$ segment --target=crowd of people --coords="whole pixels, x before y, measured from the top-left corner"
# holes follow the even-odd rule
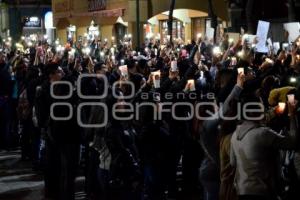
[[[2,44],[0,55],[0,149],[10,150],[16,142],[21,146],[23,160],[32,160],[33,170],[42,171],[44,176],[46,199],[73,200],[75,191],[75,179],[82,167],[85,178],[85,190],[88,199],[119,200],[152,200],[177,199],[179,191],[187,196],[200,190],[204,200],[269,200],[282,199],[290,200],[299,198],[300,165],[298,108],[300,75],[300,39],[285,48],[281,48],[276,53],[271,47],[268,53],[257,53],[255,46],[242,36],[235,42],[226,36],[216,44],[200,36],[187,44],[180,40],[162,41],[154,38],[146,40],[142,48],[135,51],[132,47],[131,37],[127,35],[122,41],[108,43],[108,41],[82,39],[75,42],[69,41],[64,47],[57,42],[52,46],[44,40],[18,43],[17,48]],[[182,183],[178,183],[180,165]]]

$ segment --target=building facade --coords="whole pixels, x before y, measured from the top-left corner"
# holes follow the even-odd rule
[[[230,27],[231,26],[230,32],[239,32],[242,26],[247,32],[251,34],[255,34],[258,20],[263,20],[267,21],[271,23],[270,29],[269,36],[274,41],[284,41],[285,39],[283,27],[283,23],[290,22],[300,22],[300,0],[262,0],[258,1],[252,0],[228,0],[229,13],[230,23],[231,21]]]
[[[6,37],[9,29],[9,25],[8,10],[8,5],[3,2],[0,1],[0,39]]]
[[[136,0],[52,0],[52,6],[57,36],[61,41],[65,42],[69,40],[77,40],[85,35],[89,35],[94,33],[99,36],[102,40],[106,38],[110,41],[112,37],[117,40],[121,38],[126,34],[133,36],[133,42],[135,42],[137,36],[136,32],[137,26],[140,26],[141,33],[140,35],[141,39],[152,36],[165,35],[166,27],[168,16],[169,5],[170,1],[164,0],[140,0],[140,24],[136,23]],[[199,33],[205,34],[206,26],[209,25],[208,12],[208,0],[176,0],[174,15],[173,32],[175,38],[180,38],[186,41],[194,39]],[[221,0],[213,0],[214,9],[221,25],[228,20],[228,9],[225,1]]]
[[[44,19],[46,13],[51,11],[51,0],[3,0],[1,5],[1,9],[0,13],[1,14],[0,26],[6,26],[2,30],[3,37],[12,37],[16,41],[20,39],[21,35],[40,34],[45,34],[46,32],[45,28]],[[2,18],[3,12],[5,17]]]

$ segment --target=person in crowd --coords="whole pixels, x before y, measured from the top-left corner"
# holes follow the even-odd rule
[[[198,36],[197,40],[186,43],[178,37],[172,42],[165,38],[147,38],[140,49],[132,49],[132,38],[127,35],[119,41],[108,42],[97,37],[83,37],[77,41],[69,41],[64,45],[57,40],[53,45],[44,40],[27,38],[14,49],[14,45],[0,42],[0,148],[10,150],[18,140],[23,159],[32,161],[34,169],[43,171],[45,183],[45,196],[51,200],[75,199],[75,178],[83,173],[85,178],[85,191],[88,199],[121,200],[154,200],[177,199],[181,195],[187,198],[193,198],[193,194],[200,193],[205,200],[233,199],[274,199],[278,197],[291,200],[297,193],[296,189],[299,184],[299,149],[297,145],[296,131],[299,125],[296,119],[298,117],[296,100],[300,98],[299,93],[300,40],[298,39],[287,49],[281,49],[275,53],[273,47],[266,53],[259,53],[255,47],[257,40],[252,43],[241,36],[236,42],[232,42],[228,35],[224,35],[214,43],[210,38]],[[250,102],[250,109],[260,110],[264,115],[263,119],[253,120],[257,113],[250,112],[251,119],[245,117],[242,112]]]
[[[292,103],[288,101],[288,115],[290,118],[290,124],[288,133],[283,134],[277,133],[260,123],[264,116],[262,103],[258,98],[245,96],[243,104],[248,106],[252,109],[256,109],[255,112],[247,112],[243,123],[239,126],[238,126],[231,139],[232,150],[230,159],[232,166],[236,167],[235,181],[237,192],[239,199],[276,199],[276,191],[275,180],[276,174],[274,166],[276,162],[276,149],[293,149],[297,147],[297,133],[298,131],[296,119],[296,101]]]
[[[61,100],[58,96],[64,96],[69,94],[73,89],[58,83],[63,80],[64,73],[57,63],[49,63],[46,67],[46,73],[48,77],[43,84],[39,96],[37,100],[38,122],[46,141],[45,160],[45,196],[50,198],[59,199],[69,199],[71,200],[75,198],[75,180],[79,156],[79,141],[80,135],[76,118],[73,116],[69,117],[65,114],[72,112],[68,107],[62,107],[58,104],[67,103],[73,106],[77,103],[76,97],[66,100]],[[57,103],[56,107],[53,106]],[[66,120],[61,120],[63,118]]]
[[[0,53],[0,120],[0,147],[1,149],[5,149],[7,150],[11,148],[11,142],[10,127],[9,129],[10,123],[10,119],[11,111],[10,102],[13,91],[13,82],[11,77],[11,73],[9,71],[9,65],[7,62],[7,56],[1,52]]]

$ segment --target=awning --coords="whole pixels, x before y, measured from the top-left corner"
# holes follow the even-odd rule
[[[124,26],[128,27],[128,22],[125,22],[121,16],[119,16],[116,22],[117,23],[122,24]]]
[[[206,13],[201,11],[188,9],[175,9],[173,12],[173,18],[176,19],[177,19],[185,23],[191,23],[191,19],[193,18],[202,17],[206,17],[209,15]],[[148,22],[149,23],[153,25],[158,25],[160,20],[168,20],[169,16],[169,11],[166,11],[149,19]]]
[[[157,17],[158,16],[155,16],[151,18],[148,20],[148,24],[149,23],[153,25],[159,25],[159,21]]]
[[[65,18],[80,17],[115,17],[119,17],[124,15],[124,8],[121,8],[117,9],[105,10],[89,12],[74,13],[70,11],[69,12],[59,13],[55,13],[54,16],[55,19]]]
[[[174,9],[189,9],[201,11],[207,13],[209,12],[209,5],[207,0],[196,0],[198,1],[192,0],[176,0]],[[149,1],[151,10],[150,11],[150,16],[148,17],[152,17],[164,12],[168,11],[170,7],[170,3],[169,1],[155,0],[151,0]],[[219,18],[225,21],[228,20],[228,10],[227,3],[223,0],[212,0],[213,6],[214,11],[218,18]]]
[[[189,10],[187,9],[175,9],[173,12],[173,17],[174,17],[180,20],[185,23],[191,23],[191,18],[189,16]],[[163,12],[162,14],[169,16],[169,11],[165,11],[167,12]]]
[[[124,15],[124,10],[126,9],[122,8],[118,8],[120,9],[105,10],[99,11],[88,12],[80,13],[73,13],[72,16],[77,17],[83,17],[87,16],[92,17],[119,17]]]

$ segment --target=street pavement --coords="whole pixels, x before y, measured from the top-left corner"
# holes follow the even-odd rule
[[[42,174],[32,171],[32,165],[30,161],[21,161],[21,154],[20,150],[15,150],[13,151],[0,151],[0,200],[46,200],[43,196],[44,185],[43,178]],[[79,176],[76,180],[76,187],[75,200],[85,200],[86,196],[84,192],[84,176]],[[185,195],[179,195],[178,199],[183,200],[201,200],[199,193],[197,194],[193,194],[188,197]],[[178,172],[178,177],[181,177],[181,172]]]
[[[30,161],[21,161],[21,154],[19,149],[14,151],[0,151],[0,200],[43,200],[43,190],[44,186],[43,177],[41,174],[35,173],[32,169],[32,165]],[[84,195],[82,184],[83,186],[84,178],[79,176],[76,181],[78,187],[78,192],[76,192],[76,200],[81,200],[85,199],[85,193]]]
[[[0,152],[0,199],[7,200],[42,200],[42,191],[43,185],[42,176],[37,174],[33,173],[30,162],[22,161],[21,160],[20,150],[10,151],[11,152],[4,151]]]

